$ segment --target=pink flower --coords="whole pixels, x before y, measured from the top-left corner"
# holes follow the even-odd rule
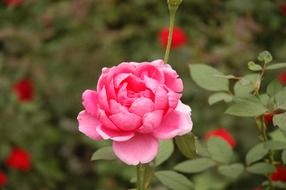
[[[140,63],[132,62],[125,62],[111,68],[104,68],[98,82],[96,91],[90,90],[86,90],[82,96],[85,110],[79,113],[78,118],[80,131],[89,137],[94,140],[112,140],[113,151],[120,160],[130,165],[136,165],[140,163],[147,163],[153,160],[157,154],[159,146],[158,141],[162,139],[170,139],[178,135],[182,135],[190,132],[192,128],[191,111],[190,107],[182,103],[180,100],[183,87],[182,81],[170,65],[166,64],[161,60],[157,60],[152,62],[144,62]]]
[[[236,146],[236,142],[234,138],[226,129],[222,128],[216,128],[218,129],[214,129],[209,131],[205,134],[205,139],[208,139],[212,137],[216,137],[220,138],[224,140],[233,148]]]
[[[171,47],[174,48],[178,48],[182,46],[187,43],[187,37],[186,33],[182,29],[178,27],[174,27],[172,40]],[[162,47],[166,48],[168,41],[169,30],[168,28],[164,28],[160,31],[159,35],[159,39]]]

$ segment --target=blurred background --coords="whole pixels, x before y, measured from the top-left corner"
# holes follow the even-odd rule
[[[125,166],[118,161],[104,161],[90,162],[90,158],[94,150],[110,142],[94,142],[78,132],[76,116],[83,109],[81,103],[81,93],[86,89],[94,89],[102,67],[109,67],[125,61],[149,61],[163,57],[167,33],[165,28],[168,24],[168,10],[165,0],[40,0],[0,0],[0,188],[11,190],[53,190],[57,189],[66,190],[86,189],[99,190],[116,190],[132,188],[134,185],[129,182],[134,173],[134,168]],[[185,88],[183,101],[192,107],[194,124],[193,133],[203,141],[206,131],[220,127],[228,129],[238,143],[235,149],[239,160],[243,161],[245,153],[258,141],[254,120],[246,119],[237,119],[223,114],[226,107],[223,103],[209,107],[207,103],[209,93],[199,88],[192,82],[189,74],[188,65],[194,63],[206,63],[218,68],[227,74],[242,75],[246,74],[248,61],[256,59],[257,54],[264,50],[271,51],[276,62],[286,61],[286,0],[185,0],[177,13],[173,47],[169,63],[175,68],[184,81]],[[262,180],[253,176],[245,176],[235,182],[230,182],[215,174],[205,173],[190,177],[202,186],[197,190],[219,189],[251,189],[259,184]],[[186,159],[176,151],[169,161],[163,164],[160,168],[169,169],[179,160]],[[280,70],[266,73],[265,82],[278,78],[282,82]],[[154,180],[154,188],[164,189]]]

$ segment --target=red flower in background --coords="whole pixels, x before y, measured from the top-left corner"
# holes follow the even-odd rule
[[[180,28],[174,26],[173,35],[171,46],[172,48],[176,48],[180,47],[185,44],[187,43],[187,36],[185,32]],[[159,35],[159,39],[161,44],[161,46],[165,48],[167,46],[168,40],[169,30],[168,28],[164,28],[160,31]]]
[[[212,137],[218,137],[226,141],[230,146],[234,148],[236,146],[236,142],[232,135],[225,129],[223,128],[219,128],[212,130],[209,131],[205,134],[205,138],[206,140]]]
[[[286,85],[286,72],[283,72],[279,74],[278,78],[279,82],[283,85]]]
[[[3,187],[7,182],[7,178],[4,172],[0,171],[0,187]]]
[[[276,170],[275,172],[271,174],[271,178],[273,181],[277,181],[286,182],[286,167],[281,165],[277,165],[279,166],[276,166]]]
[[[273,113],[265,113],[263,116],[265,124],[268,125],[266,124],[271,124],[273,119]]]
[[[34,91],[33,84],[31,80],[27,79],[23,79],[21,80],[13,86],[13,89],[16,93],[20,101],[24,102],[29,101],[31,101],[33,99]]]
[[[4,3],[8,6],[15,7],[20,6],[23,2],[23,0],[4,0]]]
[[[29,171],[31,168],[31,159],[30,154],[26,151],[22,149],[18,148],[14,148],[11,152],[6,161],[7,166],[11,168],[23,171]]]
[[[286,3],[285,3],[281,5],[280,8],[283,15],[286,16]]]

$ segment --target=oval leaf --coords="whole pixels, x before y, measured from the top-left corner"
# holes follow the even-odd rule
[[[259,143],[249,150],[246,156],[246,161],[247,165],[249,165],[263,158],[267,155],[268,151],[265,147],[264,144],[265,143]]]
[[[192,134],[190,133],[182,136],[178,136],[175,138],[175,142],[178,148],[182,154],[188,158],[193,159],[197,156],[197,148],[196,146],[197,142],[196,137]]]
[[[286,148],[286,143],[278,141],[272,140],[265,142],[265,147],[270,150],[281,150],[285,148]]]
[[[235,83],[234,87],[234,91],[235,95],[241,97],[248,96],[255,88],[256,84],[260,77],[260,75],[258,74],[248,74],[250,75],[246,75],[237,82]]]
[[[263,104],[259,102],[249,101],[241,101],[234,104],[229,107],[228,108],[225,112],[227,114],[243,117],[253,117],[261,115],[267,111],[267,110],[263,105]]]
[[[225,176],[232,178],[236,178],[244,171],[244,167],[243,165],[239,163],[234,163],[236,164],[233,164],[225,166],[220,166],[218,169],[219,173],[220,173]]]
[[[172,154],[174,150],[174,145],[172,140],[167,140],[165,141],[161,141],[160,143],[160,147],[159,152],[156,158],[156,166],[160,165],[162,163],[168,159]]]
[[[214,68],[210,66],[203,64],[192,64],[190,65],[189,66],[191,75],[196,84],[205,89],[212,91],[228,91],[229,87],[229,83],[228,79],[220,77],[217,77],[224,74],[220,72]]]
[[[112,147],[104,147],[99,149],[95,152],[94,152],[91,158],[92,161],[99,160],[115,160],[116,158],[115,154],[113,152]]]
[[[190,173],[194,173],[201,172],[211,167],[215,166],[215,162],[212,160],[208,158],[200,158],[198,159],[185,161],[178,164],[174,167],[174,169],[181,172]]]
[[[275,96],[276,105],[276,109],[282,109],[286,110],[286,89],[285,87],[282,91],[278,92]]]
[[[208,102],[211,106],[212,105],[220,101],[229,102],[231,102],[233,97],[232,96],[232,95],[226,93],[220,92],[222,93],[217,93],[210,96],[208,100]]]
[[[252,61],[248,62],[248,69],[252,71],[261,71],[262,69],[261,65],[259,65],[257,64]]]
[[[283,87],[277,80],[273,80],[267,87],[267,94],[271,96],[274,96],[283,89]]]
[[[207,142],[207,146],[208,152],[209,152],[211,157],[215,160],[222,163],[228,163],[232,160],[233,152],[233,151],[230,145],[225,141],[220,138],[215,137],[211,137]]]
[[[257,163],[247,168],[247,171],[251,173],[256,174],[266,175],[271,173],[275,171],[275,167],[273,165],[266,163]]]
[[[162,184],[169,188],[173,190],[190,190],[194,189],[194,187],[192,183],[188,178],[183,175],[173,171],[159,171],[155,173],[155,175],[159,180]]]
[[[273,119],[273,123],[274,125],[279,127],[281,130],[286,131],[286,113],[284,113],[282,114],[274,115]]]
[[[275,63],[277,64],[273,64],[266,67],[266,70],[273,70],[277,69],[284,68],[286,67],[286,63]]]

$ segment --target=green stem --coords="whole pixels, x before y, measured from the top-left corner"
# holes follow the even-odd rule
[[[173,33],[174,26],[175,20],[175,12],[171,12],[170,10],[170,20],[169,29],[168,40],[166,49],[164,57],[164,63],[168,63],[168,61],[170,53],[172,41]]]
[[[141,164],[139,164],[135,167],[137,167],[137,190],[146,190],[144,186],[145,170],[146,169],[145,165]]]

